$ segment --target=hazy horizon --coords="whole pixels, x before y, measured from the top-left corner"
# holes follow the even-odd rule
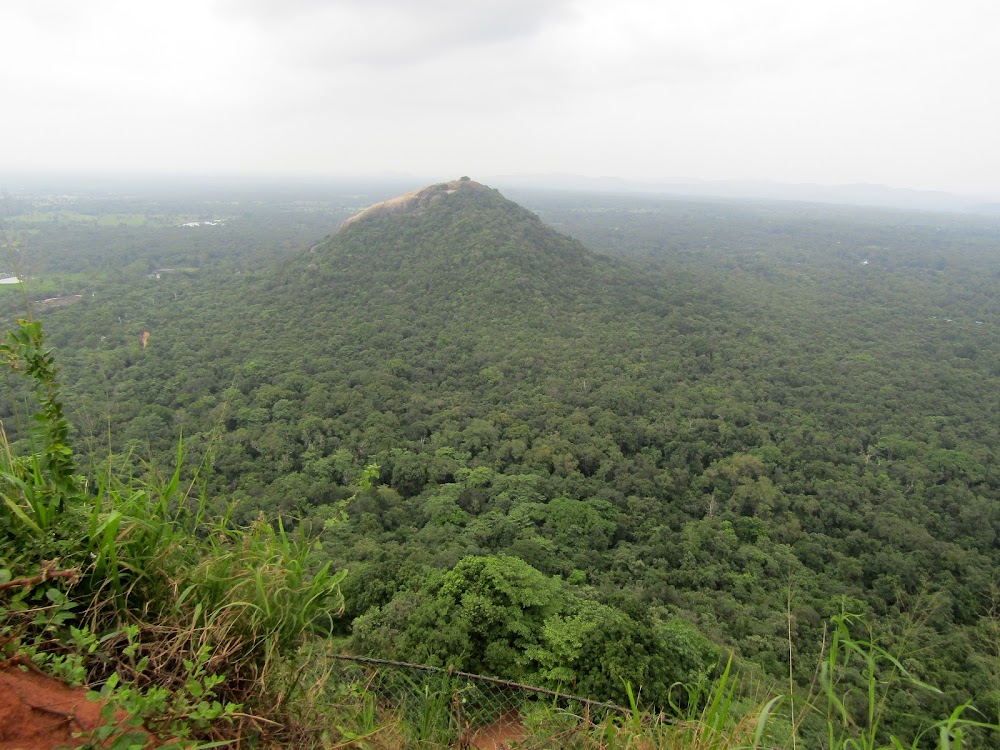
[[[437,0],[417,4],[396,0],[232,0],[131,3],[113,0],[83,5],[63,0],[0,7],[6,42],[0,52],[0,86],[11,113],[0,122],[0,174],[69,174],[116,178],[437,179],[467,174],[477,179],[507,175],[578,175],[647,183],[740,180],[827,186],[864,184],[1000,198],[1000,105],[990,93],[1000,61],[1000,7],[978,0],[945,6],[926,1],[796,3],[778,0],[749,4],[712,0],[699,4],[626,0],[613,6],[591,0],[483,0],[477,3]]]

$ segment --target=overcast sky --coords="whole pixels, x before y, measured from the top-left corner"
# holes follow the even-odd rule
[[[0,172],[46,170],[152,174],[377,175],[389,172],[436,178],[536,173],[566,173],[639,179],[759,179],[830,184],[862,182],[1000,196],[1000,3],[991,0],[169,0],[0,0]]]

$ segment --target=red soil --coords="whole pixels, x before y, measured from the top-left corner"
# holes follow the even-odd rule
[[[87,736],[101,725],[102,704],[86,700],[86,688],[72,688],[57,680],[41,673],[27,662],[16,658],[0,662],[0,750],[52,750],[63,747],[76,747],[86,741]]]
[[[526,731],[516,710],[506,711],[494,722],[475,731],[469,741],[469,747],[476,748],[480,750],[503,750],[510,747],[510,743],[518,741],[525,737]]]

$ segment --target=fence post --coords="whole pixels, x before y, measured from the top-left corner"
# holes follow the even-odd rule
[[[463,749],[469,747],[469,739],[468,734],[464,725],[464,720],[461,703],[460,693],[457,687],[452,684],[452,701],[453,713],[457,730],[458,747]],[[453,674],[453,667],[449,666],[448,670],[449,682]]]

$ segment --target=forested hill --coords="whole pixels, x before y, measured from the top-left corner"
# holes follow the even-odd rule
[[[769,680],[788,679],[788,633],[795,643],[794,677],[807,689],[828,618],[843,610],[870,615],[885,648],[905,650],[911,672],[939,684],[945,695],[915,692],[893,712],[940,714],[961,701],[995,695],[998,673],[990,638],[991,589],[1000,561],[1000,478],[996,470],[1000,400],[1000,324],[989,280],[998,242],[997,232],[911,227],[906,244],[871,248],[849,216],[827,226],[808,215],[788,218],[777,230],[764,210],[713,206],[680,222],[646,207],[639,215],[596,208],[559,214],[581,236],[613,236],[618,260],[590,251],[489,189],[464,180],[432,187],[352,221],[333,236],[266,272],[148,279],[54,312],[49,320],[80,441],[105,457],[109,420],[113,452],[148,456],[155,467],[169,465],[179,431],[192,455],[210,454],[217,496],[238,501],[237,520],[261,513],[320,535],[323,556],[350,570],[340,634],[354,651],[457,666],[622,699],[623,677],[660,702],[671,684],[711,668],[722,647],[734,649],[740,666]],[[350,500],[369,462],[380,466],[375,487]],[[743,235],[754,247],[704,248],[714,226],[735,246]],[[948,258],[939,268],[920,260],[927,256]]]
[[[462,318],[495,319],[498,313],[536,317],[558,306],[601,303],[602,287],[611,284],[620,286],[632,281],[625,267],[593,252],[542,223],[537,216],[492,190],[469,179],[435,185],[374,206],[346,221],[340,231],[277,274],[285,285],[277,288],[278,297],[308,289],[311,302],[328,295],[366,303],[375,302],[369,295],[382,294],[381,305],[402,301],[413,310],[434,315],[450,312]]]

